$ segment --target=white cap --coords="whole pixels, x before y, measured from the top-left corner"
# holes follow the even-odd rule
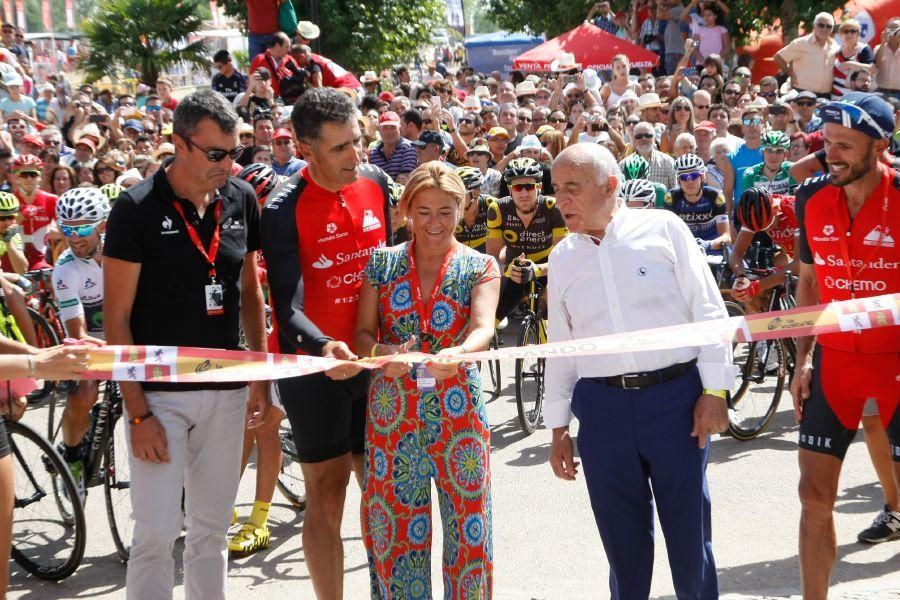
[[[541,143],[536,135],[525,135],[522,139],[518,148],[519,150],[532,148],[535,149],[542,149],[543,147]]]

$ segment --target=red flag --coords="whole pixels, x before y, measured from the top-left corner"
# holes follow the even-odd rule
[[[75,30],[75,25],[74,1],[72,0],[65,0],[66,27],[70,30]]]
[[[50,0],[42,0],[41,9],[42,7],[42,19],[44,28],[46,32],[52,32],[53,30],[52,14],[51,11]]]

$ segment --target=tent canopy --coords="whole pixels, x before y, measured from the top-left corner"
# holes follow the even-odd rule
[[[572,53],[582,69],[607,70],[611,69],[612,58],[618,54],[625,54],[629,59],[633,68],[648,68],[656,66],[659,61],[659,56],[652,52],[632,43],[614,36],[591,24],[583,24],[514,58],[513,67],[523,71],[549,71],[551,62],[565,52]]]
[[[512,67],[512,58],[542,43],[541,38],[522,33],[512,33],[501,31],[467,38],[464,43],[467,53],[468,64],[477,71],[486,72],[494,71],[509,72]]]

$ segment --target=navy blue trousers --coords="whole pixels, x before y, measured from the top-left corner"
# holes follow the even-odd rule
[[[594,514],[610,567],[610,589],[613,600],[646,600],[650,593],[654,552],[654,526],[653,507],[656,503],[664,536],[676,594],[679,599],[713,599],[718,597],[718,583],[711,541],[710,500],[705,472],[709,449],[699,449],[697,438],[691,437],[694,405],[703,391],[697,368],[673,380],[641,390],[626,390],[587,379],[579,380],[573,394],[572,409],[579,422],[577,442]]]

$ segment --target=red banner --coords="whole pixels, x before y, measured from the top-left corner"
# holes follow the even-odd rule
[[[51,9],[50,0],[42,0],[41,6],[42,18],[43,25],[46,32],[54,32],[53,26],[52,15]]]
[[[70,30],[75,30],[75,21],[74,0],[65,0],[66,27]]]

